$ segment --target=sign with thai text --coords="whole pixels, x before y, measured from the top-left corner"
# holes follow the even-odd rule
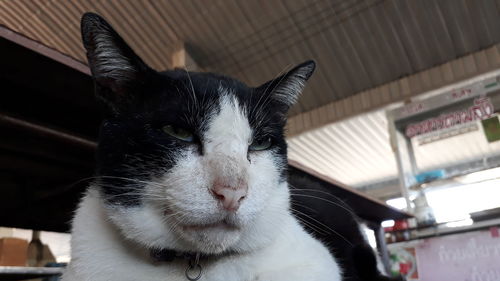
[[[473,105],[466,109],[444,114],[434,118],[430,118],[420,122],[411,124],[406,127],[405,134],[407,137],[411,138],[415,136],[424,134],[443,129],[450,128],[456,125],[463,124],[478,120],[483,120],[491,117],[494,112],[494,107],[489,97],[482,97],[474,99]]]

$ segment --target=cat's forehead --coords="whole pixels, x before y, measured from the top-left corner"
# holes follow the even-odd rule
[[[221,115],[225,121],[217,124],[228,124],[233,120],[238,120],[239,124],[245,123],[245,128],[249,126],[253,136],[266,135],[275,135],[280,138],[284,120],[283,115],[273,102],[268,95],[263,95],[261,87],[254,88],[230,77],[210,73],[188,72],[178,69],[161,73],[166,77],[162,85],[159,104],[155,100],[151,103],[152,111],[156,111],[161,118],[167,117],[168,121],[175,125],[189,129],[203,135],[215,121],[215,117],[220,115],[222,111],[235,115],[230,118],[228,113]],[[215,126],[222,130],[229,128],[231,126]],[[246,131],[243,135],[249,135]]]
[[[198,109],[201,113],[208,114],[215,110],[220,110],[222,104],[226,104],[229,99],[232,104],[242,107],[242,111],[247,111],[249,106],[252,104],[252,100],[257,98],[255,89],[235,79],[221,75],[211,73],[191,72],[183,70],[177,69],[172,71],[168,71],[163,73],[167,78],[166,83],[163,83],[165,92],[163,97],[166,103],[171,103],[176,96],[179,100],[177,101],[185,106],[179,106],[179,110],[185,109],[194,110]]]
[[[164,72],[165,75],[171,79],[177,84],[184,84],[190,87],[199,92],[205,92],[205,90],[215,90],[222,87],[224,89],[231,89],[235,93],[242,91],[247,91],[251,88],[242,82],[236,79],[222,75],[212,73],[194,72],[178,69],[173,70]],[[192,90],[190,89],[184,89],[187,90]]]

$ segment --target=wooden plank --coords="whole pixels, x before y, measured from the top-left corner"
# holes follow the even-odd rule
[[[295,134],[298,134],[304,131],[306,131],[306,129],[303,124],[302,115],[303,114],[300,114],[293,117],[291,118],[295,119],[295,125],[294,130]]]
[[[363,110],[361,96],[358,92],[358,94],[356,94],[347,99],[348,100],[352,100],[352,111],[351,115],[353,115],[362,111]]]
[[[42,55],[50,58],[61,63],[77,70],[90,76],[90,70],[85,64],[55,50],[36,41],[30,39],[3,26],[0,26],[0,37],[1,37],[14,42],[24,47],[34,51]]]
[[[288,135],[292,135],[296,134],[296,118],[288,118],[287,121],[285,128],[285,134]]]
[[[337,121],[337,116],[338,116],[335,105],[337,103],[333,102],[335,103],[331,103],[326,106],[327,110],[327,114],[328,120],[329,123],[334,122],[336,119]]]
[[[489,69],[488,59],[485,51],[481,51],[473,54],[473,55],[477,69],[479,72],[483,72]]]
[[[310,111],[306,112],[305,112],[302,114],[303,116],[304,127],[312,129],[313,127],[312,128],[313,123],[312,122],[312,112]]]
[[[420,79],[418,80],[421,82],[421,86],[423,91],[427,91],[433,89],[433,87],[430,75],[430,71],[423,71],[418,74],[418,75]]]
[[[318,116],[319,120],[318,121],[318,125],[321,126],[329,123],[328,114],[328,106],[330,105],[326,104],[328,105],[322,106],[319,108],[318,109]]]
[[[362,110],[367,110],[372,107],[373,107],[373,105],[371,101],[373,99],[378,99],[378,96],[377,98],[376,94],[373,89],[370,89],[370,90],[362,92],[361,94],[361,98]]]
[[[452,70],[451,65],[450,63],[446,63],[440,66],[441,73],[443,74],[443,82],[446,83],[451,83],[455,78],[454,74]]]
[[[443,75],[441,68],[442,67],[436,66],[438,67],[434,67],[429,70],[429,74],[431,81],[431,85],[433,88],[437,88],[438,87],[442,84],[444,80]]]
[[[414,74],[407,77],[408,79],[408,88],[404,87],[407,85],[403,84],[403,95],[408,96],[410,96],[412,92],[413,93],[419,93],[423,91],[424,89],[422,83],[422,81],[420,79],[420,72],[415,74]]]
[[[391,94],[390,89],[388,84],[385,84],[378,88],[380,92],[381,98],[381,105],[384,104],[388,104],[391,99]]]
[[[490,67],[493,67],[491,68],[498,66],[500,63],[500,44],[497,44],[497,45],[487,49],[486,52],[488,59],[488,60],[490,63]]]
[[[347,98],[342,100],[343,104],[344,112],[344,117],[351,116],[353,115],[353,110],[354,112],[353,106],[353,102],[352,98]]]
[[[464,57],[463,58],[465,74],[467,76],[471,76],[477,73],[477,68],[474,59],[473,55],[468,55]]]
[[[372,104],[371,109],[381,106],[386,105],[389,100],[389,93],[384,91],[383,87],[385,84],[384,85],[376,87],[373,91],[374,93],[377,97],[376,101],[373,101],[373,96],[372,99]]]
[[[402,93],[400,85],[398,82],[399,81],[393,81],[389,83],[389,87],[391,95],[391,100],[397,100],[401,98],[402,97]]]
[[[319,110],[314,110],[310,111],[311,124],[315,126],[315,127],[320,126],[322,125],[320,121],[319,114],[320,108],[317,109]]]
[[[335,108],[337,113],[337,117],[339,121],[340,120],[342,119],[346,116],[345,112],[345,109],[343,105],[343,101],[342,100],[335,103]]]
[[[401,95],[405,97],[410,96],[410,95],[412,92],[412,90],[410,86],[409,79],[408,77],[403,77],[405,78],[400,79],[398,85],[399,83],[401,94]]]
[[[454,74],[455,79],[460,79],[464,78],[466,74],[463,60],[462,59],[458,59],[451,62],[451,68]]]

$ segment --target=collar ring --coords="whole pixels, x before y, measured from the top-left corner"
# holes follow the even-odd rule
[[[185,275],[188,280],[193,281],[199,280],[201,278],[203,269],[202,270],[202,266],[199,264],[200,254],[201,253],[197,253],[195,257],[188,260],[188,267],[186,268]]]

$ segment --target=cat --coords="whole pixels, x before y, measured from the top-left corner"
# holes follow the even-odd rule
[[[327,248],[304,229],[290,211],[290,193],[287,182],[287,147],[284,134],[287,112],[296,101],[315,68],[314,61],[303,62],[284,74],[257,87],[250,87],[232,78],[210,73],[189,72],[181,69],[157,72],[146,65],[104,19],[94,13],[85,13],[81,22],[82,37],[95,86],[95,92],[106,116],[100,128],[95,182],[91,184],[79,205],[72,223],[71,253],[72,259],[63,275],[63,281],[193,280],[270,281],[341,281],[341,269]]]

